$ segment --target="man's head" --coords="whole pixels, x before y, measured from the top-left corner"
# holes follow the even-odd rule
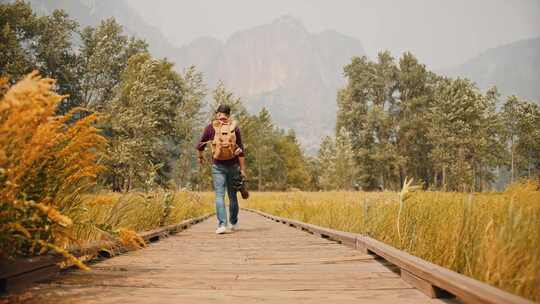
[[[229,118],[231,110],[229,106],[227,105],[223,105],[223,104],[219,106],[216,111],[216,116],[218,120],[226,120]]]

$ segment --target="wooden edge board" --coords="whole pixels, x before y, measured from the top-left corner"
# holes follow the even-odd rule
[[[364,235],[335,230],[276,216],[255,209],[241,208],[244,210],[258,214],[269,219],[289,225],[319,235],[324,238],[334,240],[367,253],[375,255],[382,258],[398,267],[403,273],[407,282],[431,297],[448,297],[448,292],[466,303],[479,303],[502,304],[514,303],[519,304],[534,304],[534,302],[458,273],[424,260]]]
[[[24,282],[30,283],[51,277],[59,273],[61,269],[60,264],[66,259],[62,256],[57,254],[50,254],[28,258],[17,258],[12,260],[6,259],[0,259],[0,293],[4,293],[14,289],[24,287]],[[89,243],[82,246],[71,247],[68,251],[77,257],[85,257],[85,261],[93,260],[98,257],[111,257],[118,253],[125,252],[133,249],[123,245],[118,241],[98,241]],[[185,220],[179,223],[166,226],[143,232],[138,234],[148,243],[169,235],[184,230],[197,223],[201,222],[215,213],[211,213],[198,217]]]

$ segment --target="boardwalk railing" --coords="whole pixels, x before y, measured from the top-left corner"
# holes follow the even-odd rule
[[[258,214],[272,220],[340,243],[357,249],[365,253],[377,256],[385,260],[399,268],[402,279],[432,298],[439,298],[456,297],[466,303],[482,303],[503,304],[514,303],[533,304],[533,302],[450,270],[426,261],[364,235],[339,231],[293,220],[276,216],[257,210],[243,208],[246,210]]]
[[[61,263],[65,260],[62,256],[55,254],[51,254],[29,258],[21,258],[13,260],[0,260],[0,293],[3,293],[23,288],[34,282],[55,276],[61,271]],[[131,250],[132,248],[125,246],[118,241],[100,241],[90,243],[82,247],[76,247],[69,250],[73,255],[83,260],[88,261],[98,258],[107,258],[119,253],[125,252]],[[138,234],[148,243],[154,242],[169,235],[177,233],[188,228],[193,225],[202,221],[213,215],[213,213],[186,220],[179,223],[161,227]]]

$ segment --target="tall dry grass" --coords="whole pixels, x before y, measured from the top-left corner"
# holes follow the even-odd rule
[[[0,257],[7,257],[42,254],[50,250],[57,251],[73,262],[84,268],[82,264],[64,249],[74,239],[71,234],[72,220],[62,214],[62,210],[78,204],[80,195],[95,183],[96,175],[103,168],[97,164],[98,153],[104,148],[105,140],[94,126],[96,115],[90,115],[72,123],[72,117],[76,110],[61,116],[56,115],[57,104],[65,97],[56,94],[52,89],[55,84],[54,79],[42,78],[35,71],[7,90],[0,101]],[[6,87],[6,80],[1,80],[0,86]]]
[[[74,220],[74,234],[76,239],[84,242],[107,239],[115,239],[120,237],[124,234],[129,235],[129,231],[140,232],[179,222],[183,220],[207,214],[213,211],[213,205],[208,203],[197,193],[182,191],[174,192],[158,190],[148,193],[140,193],[134,192],[125,194],[113,193],[90,194],[83,196],[81,205],[65,213]]]
[[[540,301],[540,194],[537,183],[529,182],[511,186],[505,193],[478,193],[408,192],[397,193],[335,192],[310,193],[304,192],[276,193],[253,193],[246,206],[273,214],[339,230],[365,234],[424,259],[508,291],[536,301]]]

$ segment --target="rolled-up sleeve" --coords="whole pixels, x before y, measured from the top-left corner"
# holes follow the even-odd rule
[[[241,133],[239,128],[237,127],[235,130],[236,142],[237,146],[243,151],[237,156],[241,157],[245,157],[245,151],[244,146],[242,142]]]
[[[208,125],[204,130],[202,135],[199,141],[196,146],[196,149],[200,151],[204,151],[205,148],[207,143],[211,140],[212,140],[213,134],[213,129],[211,125]]]

